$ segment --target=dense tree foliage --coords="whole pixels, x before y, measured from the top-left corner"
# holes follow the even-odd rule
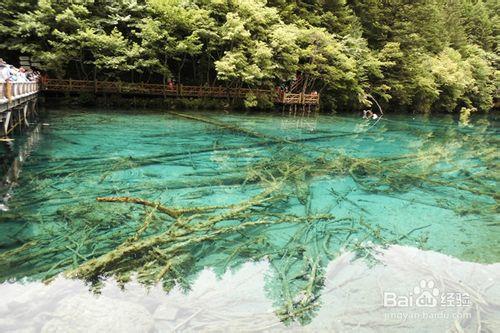
[[[0,50],[37,56],[44,68],[54,75],[78,78],[118,79],[132,81],[164,81],[172,78],[182,83],[211,84],[217,83],[231,86],[272,87],[295,79],[297,73],[302,73],[299,90],[318,90],[326,110],[352,110],[370,106],[372,95],[389,109],[425,112],[431,111],[488,110],[498,87],[498,2],[494,0],[247,0],[119,0],[115,1],[5,0],[0,5]]]

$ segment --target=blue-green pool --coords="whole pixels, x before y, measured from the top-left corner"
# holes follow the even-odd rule
[[[377,122],[364,120],[355,115],[251,114],[211,112],[76,110],[49,110],[42,122],[15,140],[3,168],[11,183],[4,184],[4,193],[8,192],[0,218],[0,278],[6,291],[21,280],[52,281],[60,274],[89,282],[93,290],[103,292],[103,281],[110,278],[118,284],[138,291],[145,286],[163,289],[165,300],[180,290],[191,296],[209,269],[215,280],[245,291],[247,282],[225,281],[230,271],[242,281],[263,275],[260,287],[247,287],[250,293],[262,292],[276,323],[264,329],[323,327],[318,323],[329,303],[328,286],[342,257],[351,256],[345,266],[374,273],[384,265],[383,252],[390,258],[395,249],[401,249],[406,260],[421,264],[423,253],[434,253],[432,258],[444,255],[464,266],[477,265],[479,270],[494,267],[500,262],[500,227],[497,202],[498,124],[494,117],[479,116],[464,123],[450,116],[387,115]],[[168,329],[189,329],[189,323],[181,320]],[[374,289],[376,279],[356,288],[366,291]],[[247,323],[242,314],[236,322]],[[224,297],[231,299],[230,289]]]

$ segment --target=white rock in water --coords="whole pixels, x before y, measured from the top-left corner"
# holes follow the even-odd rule
[[[54,318],[47,322],[42,328],[41,332],[59,332],[63,333],[70,332],[152,332],[154,327],[154,322],[152,317],[145,307],[134,303],[119,300],[115,300],[105,296],[93,296],[86,294],[82,294],[67,298],[61,301],[57,309],[53,314]]]

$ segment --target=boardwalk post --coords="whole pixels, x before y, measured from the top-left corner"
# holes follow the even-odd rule
[[[24,105],[23,112],[23,120],[26,127],[29,127],[29,123],[27,119],[28,118],[28,114],[29,102],[28,102]]]
[[[3,121],[3,133],[1,133],[5,136],[9,134],[9,128],[11,115],[11,111],[9,110],[8,112],[7,110]]]
[[[6,88],[6,84],[4,83],[0,83],[0,100],[2,103],[4,99],[5,101],[7,98],[6,99],[6,94],[5,90]]]
[[[19,133],[22,133],[21,123],[22,121],[22,115],[21,108],[17,107],[13,109],[13,112],[18,114],[15,114],[14,113],[14,118],[17,118],[14,123],[13,124],[12,132],[13,131],[18,127]],[[17,115],[17,117],[15,116]]]
[[[6,84],[5,94],[9,103],[10,102],[12,101],[12,82],[8,81]]]

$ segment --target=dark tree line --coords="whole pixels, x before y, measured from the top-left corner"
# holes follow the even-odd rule
[[[170,78],[188,84],[223,84],[234,87],[272,87],[294,79],[301,72],[301,89],[321,91],[325,110],[358,110],[370,105],[372,95],[388,109],[424,112],[489,110],[498,87],[498,3],[493,0],[277,0],[121,0],[116,1],[4,0],[0,5],[0,51],[13,59],[22,54],[37,57],[44,69],[55,76],[88,79],[164,82]]]

